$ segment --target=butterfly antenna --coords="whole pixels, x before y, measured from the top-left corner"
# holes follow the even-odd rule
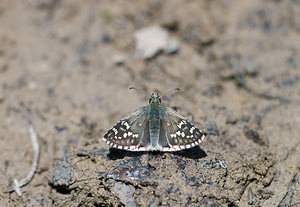
[[[132,86],[127,89],[132,90],[136,90],[138,92],[144,92],[145,90],[148,91],[144,88],[137,88],[133,86]]]
[[[164,94],[163,97],[167,97],[165,96],[171,93],[180,91],[180,88],[175,88],[171,90]]]
[[[130,88],[129,86],[129,90],[140,90],[135,87],[131,86]]]
[[[140,92],[144,90],[143,89],[134,87],[135,86],[132,86],[127,89],[132,90],[136,90]]]

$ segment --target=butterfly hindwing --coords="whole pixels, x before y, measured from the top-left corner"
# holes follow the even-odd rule
[[[115,148],[133,151],[138,151],[150,142],[149,125],[149,121],[147,120],[146,107],[137,110],[128,116],[122,119],[109,130],[104,136],[104,141],[112,147]]]

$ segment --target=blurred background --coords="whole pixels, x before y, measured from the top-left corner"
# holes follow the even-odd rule
[[[257,1],[218,0],[126,1],[119,0],[107,1],[89,0],[85,1],[31,0],[25,2],[2,0],[0,4],[0,161],[0,204],[21,204],[50,206],[65,205],[123,205],[132,206],[139,205],[152,206],[166,205],[172,201],[174,205],[203,205],[280,206],[299,205],[300,133],[300,80],[300,2],[296,0],[275,0]],[[66,156],[74,158],[78,149],[101,150],[102,155],[95,158],[97,165],[82,161],[81,168],[71,163],[73,176],[77,173],[87,181],[85,167],[95,173],[100,165],[104,166],[102,170],[106,172],[121,164],[122,160],[112,161],[105,156],[108,152],[108,147],[102,140],[104,133],[120,119],[136,109],[147,104],[151,93],[158,90],[161,94],[178,87],[182,92],[169,94],[163,101],[168,106],[176,106],[177,111],[194,122],[200,128],[209,133],[207,139],[200,147],[208,155],[191,159],[196,161],[220,159],[227,164],[226,174],[219,180],[220,174],[192,167],[174,171],[176,178],[168,180],[168,185],[178,187],[190,184],[178,184],[177,179],[181,180],[182,173],[198,178],[202,176],[213,183],[206,186],[202,183],[184,190],[174,191],[159,187],[142,187],[138,190],[132,190],[132,200],[121,197],[127,188],[118,191],[115,184],[102,183],[99,188],[99,174],[93,185],[87,182],[88,190],[79,192],[77,187],[60,189],[55,187],[51,178],[56,161]],[[29,122],[33,124],[39,136],[41,155],[37,172],[32,182],[22,189],[24,195],[20,198],[15,193],[3,194],[12,177],[24,178],[30,168],[32,157],[31,143],[27,133]],[[164,160],[153,160],[157,175],[164,167],[159,164],[177,155],[167,154]],[[170,170],[159,174],[156,180],[168,177]],[[178,162],[191,163],[190,158],[182,156]],[[95,199],[83,202],[90,191]],[[128,90],[131,85],[141,90]],[[161,193],[150,196],[148,191]],[[169,170],[178,167],[176,163]]]

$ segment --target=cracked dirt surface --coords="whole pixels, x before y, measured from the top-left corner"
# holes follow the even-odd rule
[[[21,4],[16,1],[0,1],[0,147],[1,151],[0,162],[0,206],[173,206],[300,206],[300,20],[300,4],[297,0],[238,1],[234,0],[222,1],[139,1],[132,2],[118,1],[63,1],[51,0],[31,1]],[[208,134],[205,141],[198,147],[174,153],[134,153],[111,149],[100,139],[114,123],[137,108],[146,105],[150,94],[155,90],[163,93],[178,86],[182,91],[168,95],[162,102],[173,107],[181,114],[190,119]],[[134,33],[139,29],[150,25],[159,25],[167,29],[170,34],[178,39],[181,48],[173,55],[161,54],[146,62],[135,55]],[[33,124],[39,136],[41,155],[38,168],[33,180],[22,189],[22,198],[14,193],[3,193],[12,179],[25,177],[30,168],[32,157],[31,143],[27,133],[29,123]],[[118,65],[113,61],[119,56],[124,57],[124,63]],[[134,86],[142,91],[128,91],[129,86]]]

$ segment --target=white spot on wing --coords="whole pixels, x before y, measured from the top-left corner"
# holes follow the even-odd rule
[[[184,123],[183,120],[177,125],[179,129],[180,128],[181,128]]]
[[[205,136],[205,134],[203,134],[201,138],[201,140],[204,140]]]
[[[125,124],[127,131],[130,127],[130,126],[127,122],[124,122],[124,126]]]
[[[118,132],[118,130],[116,128],[112,128],[113,132],[114,130],[115,136]]]

